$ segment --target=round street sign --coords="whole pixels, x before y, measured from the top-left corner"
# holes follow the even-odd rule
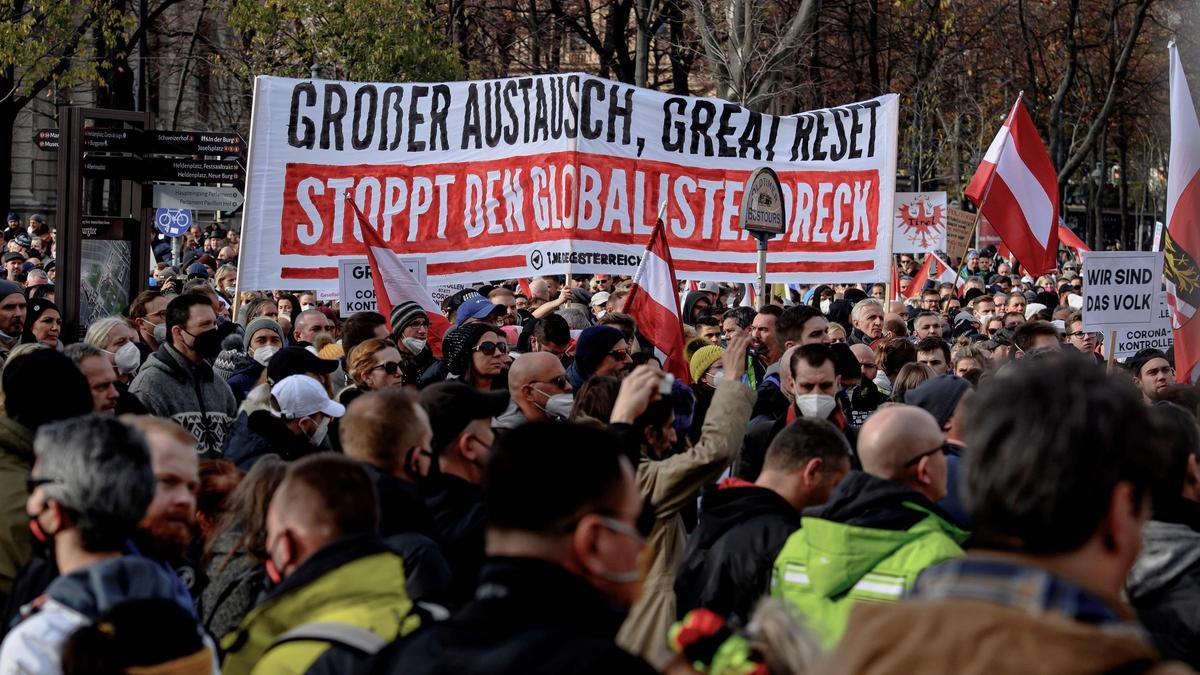
[[[193,218],[191,209],[176,209],[160,208],[156,210],[155,223],[158,230],[168,237],[173,238],[180,236],[190,228]]]

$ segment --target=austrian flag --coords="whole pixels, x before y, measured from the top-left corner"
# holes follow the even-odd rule
[[[1058,238],[1058,213],[1059,197],[1056,172],[1022,99],[1018,97],[1007,119],[985,154],[965,193],[975,204],[999,234],[1003,242],[1030,274],[1036,275],[1056,270]]]
[[[1173,41],[1168,48],[1170,55],[1170,76],[1171,141],[1169,161],[1166,211],[1167,227],[1163,243],[1164,259],[1163,276],[1173,323],[1177,380],[1185,382],[1200,380],[1200,319],[1196,318],[1200,305],[1200,187],[1200,127],[1176,46]]]
[[[625,312],[634,318],[640,333],[654,345],[656,354],[662,361],[665,370],[684,383],[690,383],[690,372],[684,349],[684,339],[674,266],[667,241],[663,222],[660,218],[655,225],[645,253],[635,275],[625,306]]]

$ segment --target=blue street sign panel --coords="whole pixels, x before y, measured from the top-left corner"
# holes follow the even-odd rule
[[[182,235],[191,225],[193,218],[192,211],[188,209],[178,209],[160,208],[156,210],[155,221],[158,230],[168,237],[174,238]]]

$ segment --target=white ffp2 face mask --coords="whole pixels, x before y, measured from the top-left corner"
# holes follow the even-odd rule
[[[124,375],[132,375],[137,372],[141,364],[140,352],[137,347],[133,342],[127,342],[114,353],[114,363],[119,374]]]
[[[828,315],[832,302],[832,300],[821,300],[819,304],[820,304],[820,309],[822,313]]]
[[[831,414],[836,406],[836,399],[832,396],[821,394],[803,394],[795,397],[795,401],[797,408],[804,417],[815,419],[825,419]]]
[[[267,366],[271,358],[279,351],[279,347],[272,344],[256,349],[252,357],[256,362],[265,367]]]

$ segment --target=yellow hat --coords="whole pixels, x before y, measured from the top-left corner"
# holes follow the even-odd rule
[[[690,372],[693,382],[699,381],[704,375],[710,367],[720,359],[724,351],[722,347],[715,345],[710,345],[697,350],[692,356],[690,362]]]

